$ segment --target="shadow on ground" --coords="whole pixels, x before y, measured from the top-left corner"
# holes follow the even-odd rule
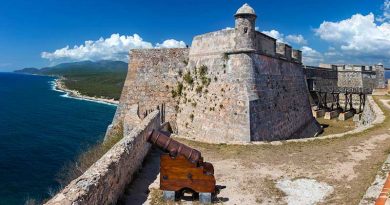
[[[120,205],[140,205],[146,202],[149,194],[149,186],[157,179],[159,172],[161,151],[155,148],[151,148],[150,152],[145,159],[143,163],[142,167],[136,176],[135,175],[132,183],[126,187],[124,195],[120,199],[117,204]]]

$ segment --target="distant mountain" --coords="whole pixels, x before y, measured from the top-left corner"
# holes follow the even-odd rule
[[[81,94],[93,97],[100,97],[119,100],[120,95],[123,87],[127,72],[127,63],[120,61],[114,61],[105,60],[96,62],[86,61],[59,64],[55,66],[38,69],[36,68],[26,68],[14,71],[14,72],[19,73],[34,74],[56,76],[64,77],[63,81],[66,87],[70,89],[79,91]]]
[[[59,64],[55,66],[49,67],[45,67],[40,69],[34,68],[26,68],[19,70],[13,72],[20,73],[34,74],[51,75],[55,75],[62,76],[78,74],[78,75],[83,74],[87,74],[107,72],[127,72],[127,63],[120,61],[101,60],[103,61],[95,61],[97,62],[89,61],[85,61]]]
[[[13,71],[16,73],[24,73],[33,74],[37,74],[41,71],[39,69],[35,68],[24,68],[24,69]]]

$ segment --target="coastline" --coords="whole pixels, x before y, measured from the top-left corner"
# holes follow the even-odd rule
[[[117,106],[119,103],[119,101],[113,99],[109,99],[93,97],[82,95],[79,91],[68,89],[65,85],[61,76],[60,78],[58,78],[54,79],[53,84],[53,90],[64,93],[66,94],[62,96],[64,97],[67,97],[75,99],[89,101],[93,102],[106,104],[114,106]]]

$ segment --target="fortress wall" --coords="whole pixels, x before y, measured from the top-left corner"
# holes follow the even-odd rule
[[[256,31],[255,42],[255,48],[256,50],[268,55],[275,56],[276,52],[276,39],[274,39],[260,32]]]
[[[249,101],[250,113],[251,139],[255,141],[264,140],[268,141],[312,137],[321,130],[319,125],[313,117],[311,112],[311,108],[302,65],[262,55],[253,54],[254,66],[254,72],[255,86],[253,87],[259,98]]]
[[[337,87],[338,79],[338,74],[336,70],[320,68],[318,67],[312,67],[306,66],[306,69],[304,69],[306,79],[309,83],[313,82],[313,86],[318,88],[323,87]],[[307,85],[310,86],[312,85]]]
[[[368,95],[366,100],[366,104],[363,110],[363,111],[362,115],[360,119],[357,123],[358,126],[365,126],[369,125],[373,123],[377,116],[376,117],[375,107],[377,106],[371,95]]]
[[[385,77],[385,71],[383,65],[378,65],[374,66],[376,74],[376,80],[375,87],[378,88],[386,88]]]
[[[251,79],[249,69],[252,62],[250,56],[246,54],[229,55],[225,57],[221,53],[213,55],[202,55],[190,56],[190,61],[188,67],[195,79],[193,86],[191,86],[185,83],[184,97],[180,99],[180,106],[177,117],[178,133],[180,136],[203,141],[220,143],[238,141],[250,141],[248,99],[247,80]],[[195,78],[195,69],[203,65],[207,67],[207,72],[206,77],[211,80],[209,86],[203,86],[202,92],[197,92],[197,88],[202,85],[199,75]],[[193,114],[193,119],[190,118]]]
[[[377,80],[377,76],[375,72],[362,72],[362,77],[363,87],[366,88],[376,88],[378,84]]]
[[[363,87],[363,79],[362,74],[361,72],[353,71],[338,71],[338,86],[341,87],[354,87],[359,88]]]
[[[131,124],[124,123],[124,138],[116,144],[101,158],[96,162],[82,175],[73,181],[49,201],[45,204],[50,205],[61,205],[76,204],[80,205],[103,204],[116,204],[117,200],[123,194],[125,187],[132,181],[133,176],[142,164],[144,158],[150,149],[150,145],[147,141],[147,134],[153,129],[158,129],[161,123],[160,116],[158,111],[154,111],[141,121],[141,119],[138,119],[139,123],[135,127]],[[136,118],[136,116],[131,117]]]
[[[172,97],[171,91],[177,87],[177,79],[179,75],[179,71],[184,69],[188,61],[188,55],[189,49],[185,48],[177,48],[173,49],[140,49],[132,50],[130,54],[129,70],[127,76],[121,96],[120,102],[115,115],[113,125],[122,120],[126,110],[130,109],[131,105],[139,103],[139,113],[142,118],[144,112],[151,109],[155,110],[157,106],[161,106],[161,104],[165,103],[165,121],[175,122],[176,116],[175,118],[176,111],[175,110],[176,102]]]
[[[222,55],[225,52],[234,49],[236,43],[235,40],[235,29],[229,29],[225,30],[222,30],[200,35],[194,37],[190,51],[190,55],[196,56],[194,55],[214,54],[218,53]]]
[[[208,78],[213,79],[207,89],[207,93],[203,90],[199,94],[196,89],[201,83],[196,80],[193,86],[185,85],[185,100],[181,99],[179,111],[177,116],[178,130],[179,135],[193,139],[212,142],[253,141],[268,140],[266,141],[294,138],[312,137],[322,129],[312,116],[303,69],[301,64],[252,53],[236,53],[232,52],[226,59],[220,54],[190,56],[190,62],[187,68],[193,73],[195,68],[204,65],[208,68]],[[216,76],[218,80],[213,80]],[[196,103],[195,107],[191,103]]]

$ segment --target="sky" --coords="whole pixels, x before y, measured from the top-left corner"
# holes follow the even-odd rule
[[[374,64],[381,63],[390,68],[390,0],[296,0],[292,1],[258,0],[159,0],[153,1],[139,0],[68,0],[64,1],[46,0],[37,1],[31,0],[0,0],[0,72],[30,67],[42,67],[54,65],[59,63],[86,60],[117,60],[128,61],[128,51],[132,48],[144,48],[163,47],[168,48],[190,46],[193,36],[234,26],[234,12],[246,2],[254,8],[258,17],[256,23],[257,29],[276,38],[280,41],[291,44],[295,48],[302,50],[304,63],[308,65],[317,65],[322,62],[331,63]]]

